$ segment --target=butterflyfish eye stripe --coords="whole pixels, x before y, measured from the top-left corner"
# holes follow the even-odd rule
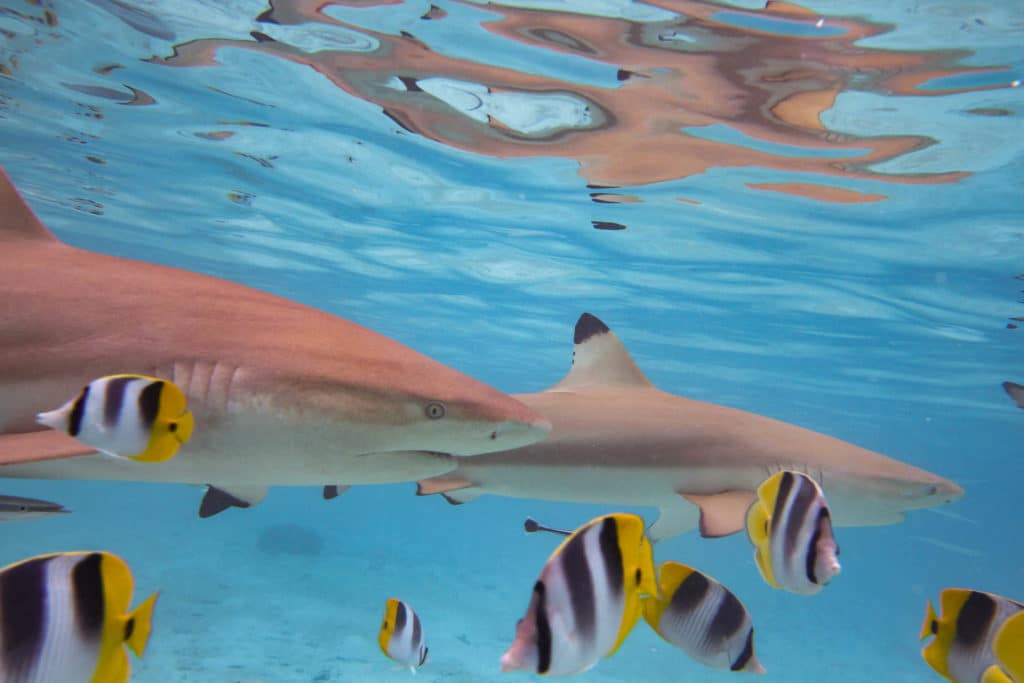
[[[538,661],[537,672],[541,674],[547,673],[551,667],[552,647],[552,640],[551,627],[547,616],[546,593],[543,582],[537,581],[534,588],[537,599],[536,624],[537,636]]]
[[[104,409],[104,424],[108,427],[113,427],[117,425],[119,420],[124,401],[125,390],[131,379],[130,377],[114,377],[107,382],[105,390]]]
[[[105,616],[104,611],[105,599],[101,568],[102,555],[93,552],[79,561],[72,570],[71,574],[76,624],[83,639],[90,640],[98,638],[101,634]]]
[[[575,616],[575,622],[582,638],[589,640],[594,637],[596,630],[596,609],[593,578],[586,554],[585,536],[578,536],[564,548],[562,555],[563,567],[566,575],[572,612]]]
[[[47,597],[47,568],[51,558],[39,558],[12,567],[0,575],[0,641],[4,646],[0,654],[4,670],[16,681],[29,676],[43,648],[46,631]]]
[[[981,643],[985,638],[989,627],[996,614],[997,606],[994,600],[989,596],[977,591],[972,591],[963,606],[956,620],[956,641],[967,647],[973,647]]]
[[[68,419],[68,434],[73,437],[77,437],[80,432],[82,420],[84,415],[85,403],[88,397],[90,390],[88,385],[83,388],[81,393],[75,401]]]
[[[140,392],[138,399],[140,418],[144,427],[149,428],[155,421],[159,413],[160,399],[163,387],[163,382],[152,382]]]

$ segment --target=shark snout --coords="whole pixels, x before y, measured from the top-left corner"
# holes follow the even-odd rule
[[[519,448],[541,441],[552,431],[552,424],[547,418],[534,411],[521,402],[503,394],[499,399],[467,408],[461,416],[468,433],[465,442],[450,450],[453,455],[467,456]]]

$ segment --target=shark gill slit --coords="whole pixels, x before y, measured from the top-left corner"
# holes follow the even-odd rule
[[[223,413],[227,411],[232,389],[240,368],[234,365],[218,361],[196,360],[176,360],[171,367],[158,368],[155,374],[171,381],[181,389],[189,400],[203,403],[206,409]]]

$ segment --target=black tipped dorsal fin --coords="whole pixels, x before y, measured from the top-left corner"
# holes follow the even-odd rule
[[[7,241],[25,241],[29,240],[56,241],[54,236],[39,220],[17,190],[4,169],[0,167],[0,242]]]
[[[574,347],[572,367],[565,377],[547,391],[568,391],[581,389],[590,386],[617,386],[650,387],[651,383],[633,361],[625,347],[610,328],[599,319],[588,313],[583,313],[577,322],[574,335]]]

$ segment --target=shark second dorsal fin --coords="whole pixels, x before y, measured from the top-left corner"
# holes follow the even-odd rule
[[[43,241],[56,241],[55,237],[41,222],[17,190],[4,169],[0,166],[0,242],[36,240]]]
[[[547,391],[569,391],[581,389],[590,386],[620,386],[651,387],[651,383],[637,366],[623,344],[609,327],[595,316],[584,312],[577,321],[575,329],[572,367],[565,377]]]

